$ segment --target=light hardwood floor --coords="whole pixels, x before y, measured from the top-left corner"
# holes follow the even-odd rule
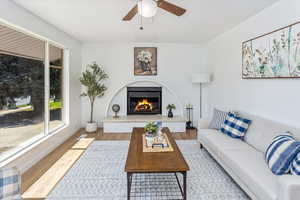
[[[80,157],[83,154],[84,150],[75,150],[71,149],[73,150],[69,150],[48,170],[34,183],[29,187],[29,189],[22,194],[23,199],[30,199],[34,198],[38,199],[42,199],[47,197],[57,184],[64,176],[66,173]]]
[[[78,137],[86,132],[82,129],[78,131],[71,137],[66,141],[45,157],[28,170],[22,175],[22,182],[21,188],[22,194],[30,188],[34,190],[31,186],[33,185],[50,169],[60,159],[65,155],[68,151],[80,148],[80,147],[90,143],[92,141],[88,140],[84,142],[78,144]],[[129,133],[118,133],[120,134],[112,133],[103,133],[103,129],[99,129],[96,133],[87,134],[87,138],[98,140],[129,140],[132,135]],[[196,139],[197,135],[196,130],[187,130],[186,133],[173,133],[174,138],[177,140],[189,140]],[[33,199],[45,199],[38,196],[34,198],[26,198],[26,200]],[[56,184],[57,183],[53,183],[52,186]]]

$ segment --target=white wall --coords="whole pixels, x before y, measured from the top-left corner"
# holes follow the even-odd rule
[[[83,70],[86,65],[94,61],[103,66],[110,78],[107,83],[108,89],[105,96],[97,101],[95,107],[95,119],[101,127],[105,114],[105,107],[109,104],[109,100],[113,97],[117,90],[121,88],[124,84],[135,81],[148,80],[161,82],[168,86],[179,98],[179,100],[183,106],[189,103],[195,104],[194,120],[197,120],[197,116],[199,116],[199,85],[191,83],[191,75],[196,72],[202,72],[206,70],[203,65],[203,53],[202,49],[199,45],[177,44],[85,44],[82,51],[83,57]],[[134,47],[144,46],[158,47],[158,76],[134,76],[133,72],[134,60]],[[82,99],[82,127],[88,121],[90,109],[87,99]],[[121,113],[125,113],[125,109],[123,104]],[[173,98],[168,101],[173,104]]]
[[[252,80],[242,80],[241,74],[242,68],[242,57],[241,50],[242,42],[260,35],[296,22],[300,20],[300,0],[282,0],[249,19],[233,29],[219,36],[215,39],[207,44],[205,49],[207,56],[206,64],[214,74],[214,80],[209,89],[209,94],[210,110],[212,111],[213,107],[218,107],[222,109],[236,109],[259,115],[265,117],[291,125],[295,127],[300,127],[299,118],[300,108],[299,104],[300,100],[300,79],[292,79]]]
[[[79,97],[80,91],[80,84],[78,80],[81,70],[81,44],[76,40],[72,38],[68,35],[57,29],[53,26],[43,21],[39,18],[31,14],[24,9],[19,7],[9,0],[1,0],[0,7],[0,19],[1,19],[37,34],[46,37],[63,45],[70,49],[70,100],[70,124],[68,128],[55,135],[49,139],[35,147],[35,148],[26,153],[6,166],[17,166],[23,171],[27,169],[36,162],[50,152],[81,127],[81,114],[80,105],[81,101]],[[0,166],[4,164],[5,163],[0,163]]]

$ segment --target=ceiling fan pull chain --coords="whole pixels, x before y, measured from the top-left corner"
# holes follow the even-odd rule
[[[143,12],[142,7],[144,6],[141,6],[141,12],[140,19],[140,30],[143,30],[143,18],[142,14]],[[142,0],[138,0],[141,1],[141,5],[143,4],[143,1]]]
[[[140,30],[141,30],[145,29],[143,27],[143,20],[141,15],[140,20]]]

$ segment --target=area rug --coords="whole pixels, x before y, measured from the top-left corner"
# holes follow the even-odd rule
[[[127,183],[126,174],[124,168],[128,150],[129,141],[94,141],[91,145],[50,194],[47,199],[51,200],[68,199],[77,200],[81,199],[93,200],[123,200],[127,199]],[[187,186],[187,199],[192,200],[249,200],[249,198],[204,149],[200,149],[199,144],[195,141],[190,140],[186,141],[176,141],[191,169],[188,173]],[[132,199],[149,200],[178,199],[182,199],[174,174],[142,174],[133,176],[133,187],[131,193]]]

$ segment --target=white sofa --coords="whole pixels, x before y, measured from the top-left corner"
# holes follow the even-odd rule
[[[239,112],[239,115],[252,120],[252,122],[246,134],[244,141],[232,138],[214,129],[208,129],[209,120],[200,120],[198,127],[198,140],[201,144],[227,172],[248,195],[254,200],[300,200],[300,176],[286,175],[278,176],[271,173],[264,159],[264,153],[274,137],[285,131],[290,131],[295,135],[297,139],[300,139],[300,131],[294,128],[256,116]]]

